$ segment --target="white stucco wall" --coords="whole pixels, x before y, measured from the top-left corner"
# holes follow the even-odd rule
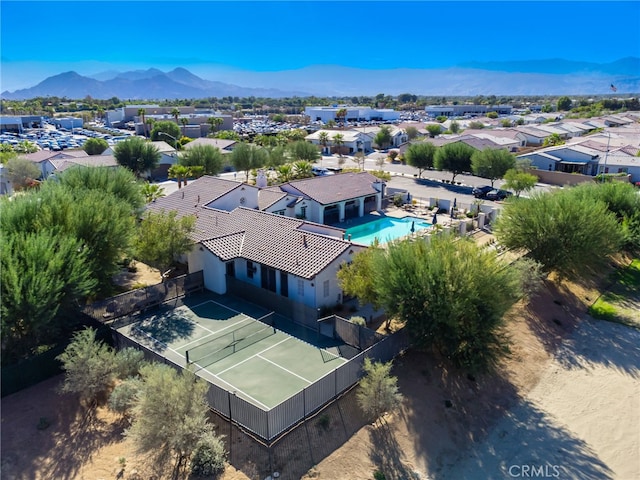
[[[257,208],[258,204],[258,188],[250,185],[242,185],[242,186],[233,190],[219,199],[218,199],[206,205],[210,207],[226,211],[231,211],[240,206],[251,208]]]
[[[225,264],[217,257],[200,245],[196,245],[188,255],[188,267],[190,273],[202,270],[204,279],[205,288],[219,294],[226,294]]]

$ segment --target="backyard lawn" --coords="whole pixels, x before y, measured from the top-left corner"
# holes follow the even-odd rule
[[[616,272],[614,279],[614,283],[610,289],[599,297],[595,303],[589,308],[589,314],[595,318],[616,322],[640,328],[640,259],[634,259],[629,266]]]

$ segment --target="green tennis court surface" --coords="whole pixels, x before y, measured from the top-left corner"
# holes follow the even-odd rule
[[[335,340],[322,337],[312,338],[308,331],[303,341],[277,328],[278,322],[285,326],[281,316],[276,323],[274,317],[260,307],[224,297],[205,294],[190,299],[182,306],[174,308],[166,307],[138,318],[132,324],[119,328],[119,332],[183,367],[187,366],[187,356],[191,368],[200,376],[256,405],[266,409],[272,408],[346,362],[347,360],[326,349],[336,345]]]

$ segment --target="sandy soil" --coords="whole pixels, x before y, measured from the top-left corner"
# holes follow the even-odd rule
[[[383,471],[387,480],[418,478],[446,479],[507,478],[526,467],[545,468],[547,474],[561,473],[553,478],[584,479],[616,478],[621,480],[640,478],[639,448],[640,416],[640,332],[625,326],[589,319],[584,312],[599,294],[595,285],[581,286],[548,282],[544,290],[527,305],[518,305],[510,314],[508,332],[512,341],[512,353],[496,374],[473,377],[446,368],[436,356],[414,351],[396,360],[394,370],[404,397],[402,407],[379,425],[367,424],[353,412],[354,399],[352,393],[341,400],[342,410],[331,407],[332,428],[325,431],[317,428],[315,421],[304,436],[304,430],[292,433],[273,454],[281,479],[372,479],[375,470]],[[92,411],[78,404],[75,397],[55,393],[61,376],[2,399],[2,479],[56,479],[169,478],[170,468],[151,464],[133,454],[133,447],[122,438],[123,423],[103,407]],[[224,474],[223,480],[264,479],[264,451],[237,433],[233,439],[234,463]],[[310,437],[313,462],[299,452]],[[42,416],[50,426],[37,429]],[[118,459],[126,458],[124,471]]]

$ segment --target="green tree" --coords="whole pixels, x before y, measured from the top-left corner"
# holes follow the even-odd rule
[[[176,125],[179,123],[180,111],[178,108],[173,108],[170,113],[170,115],[174,118]]]
[[[355,162],[357,166],[360,171],[364,171],[366,157],[363,151],[357,151],[351,158],[351,160]],[[384,162],[384,158],[380,160],[382,160],[382,162]]]
[[[72,191],[79,192],[82,190],[90,190],[105,194],[109,194],[129,205],[131,212],[136,213],[140,211],[144,205],[144,198],[140,185],[136,180],[132,172],[125,168],[120,167],[116,168],[106,167],[91,167],[77,166],[66,170],[57,176],[58,183],[67,187]]]
[[[455,134],[459,133],[460,129],[460,126],[458,122],[454,120],[450,124],[449,129],[451,133]]]
[[[22,154],[34,153],[38,151],[39,151],[39,147],[34,143],[27,140],[23,140],[18,143],[14,148],[14,149],[17,153]]]
[[[437,149],[434,159],[434,167],[438,170],[446,170],[452,172],[452,183],[457,175],[471,170],[471,157],[476,150],[462,142],[453,142],[445,145]]]
[[[41,177],[42,173],[39,167],[29,160],[19,157],[12,157],[4,164],[7,172],[7,177],[15,191],[20,191],[25,189],[32,185],[34,180]]]
[[[112,349],[102,342],[96,340],[96,331],[90,328],[86,328],[73,334],[73,339],[62,354],[56,358],[62,363],[65,376],[61,392],[78,393],[83,400],[93,403],[97,400],[98,395],[107,391],[114,379],[117,364],[116,357]]]
[[[90,138],[84,143],[83,150],[89,155],[101,155],[109,146],[106,140],[99,138]]]
[[[183,118],[180,119],[180,122],[182,126],[182,133],[183,137],[186,136],[186,126],[188,125],[189,121],[188,119],[183,117]]]
[[[315,162],[320,159],[321,155],[316,145],[302,140],[300,141],[296,141],[292,143],[287,147],[293,160],[303,160],[309,162]]]
[[[180,153],[179,160],[180,165],[189,166],[201,166],[206,175],[217,175],[222,171],[224,159],[222,154],[219,149],[210,145],[195,145],[190,148],[184,150]]]
[[[142,194],[144,195],[146,203],[151,203],[160,198],[165,196],[164,188],[157,184],[145,183],[142,188]]]
[[[37,345],[49,343],[58,339],[68,326],[68,319],[64,316],[72,307],[82,303],[84,298],[95,289],[97,283],[88,265],[89,252],[81,249],[81,242],[71,236],[57,234],[49,229],[37,232],[19,232],[6,230],[3,224],[3,233],[0,237],[0,292],[2,300],[0,304],[2,337],[2,363],[10,362],[29,354]],[[33,201],[20,199],[11,202],[5,201],[0,203],[3,216],[17,202]]]
[[[153,169],[158,165],[161,155],[157,148],[152,144],[138,137],[132,137],[116,144],[114,151],[114,156],[118,164],[129,169],[139,178],[143,173]]]
[[[277,146],[268,149],[268,155],[267,166],[272,167],[277,167],[286,164],[289,160],[286,148],[282,146]]]
[[[507,171],[515,167],[515,157],[510,153],[504,149],[497,149],[487,148],[483,150],[476,151],[472,154],[471,161],[471,169],[474,175],[490,179],[492,188],[495,180],[503,177]]]
[[[329,133],[326,131],[321,131],[318,135],[318,139],[319,143],[322,146],[323,154],[329,144]]]
[[[513,190],[516,197],[519,197],[521,193],[533,189],[538,181],[538,178],[534,175],[511,167],[504,175],[505,182],[503,185],[506,189]]]
[[[405,128],[405,131],[407,135],[409,141],[413,140],[418,137],[419,132],[417,128],[413,126],[409,126]]]
[[[223,131],[219,131],[214,134],[214,138],[230,140],[237,141],[239,142],[241,139],[239,134],[238,133],[231,130],[221,130]]]
[[[291,181],[295,176],[295,171],[293,165],[289,163],[276,167],[276,172],[278,179],[279,183],[285,183]]]
[[[178,181],[178,188],[180,189],[184,180],[186,186],[186,180],[189,174],[189,167],[180,164],[176,164],[171,166],[168,170],[168,178],[175,179]]]
[[[293,169],[295,173],[294,175],[296,179],[309,178],[313,176],[312,169],[312,164],[309,162],[304,160],[300,160],[293,163]]]
[[[570,191],[556,191],[552,193],[535,193],[528,199],[522,199],[506,204],[495,225],[496,236],[501,244],[510,249],[522,249],[528,252],[529,257],[540,263],[547,272],[554,271],[562,278],[575,279],[579,278],[587,272],[595,271],[605,263],[609,255],[618,251],[622,240],[622,232],[614,214],[608,211],[605,203],[589,197],[578,198]]]
[[[369,298],[374,299],[374,305],[384,308],[389,317],[404,322],[415,346],[434,348],[456,365],[471,370],[482,370],[491,366],[504,351],[505,343],[501,328],[504,314],[521,296],[521,283],[516,270],[508,268],[497,257],[496,252],[479,247],[475,242],[446,235],[431,237],[430,242],[395,242],[383,249],[374,248],[358,253],[351,264],[341,269],[337,276],[346,294],[355,295],[362,301]],[[363,260],[361,256],[370,257]]]
[[[492,119],[497,119],[499,115],[498,114],[497,112],[493,111],[486,113],[486,117]]]
[[[207,122],[210,126],[210,132],[208,133],[212,134],[218,130],[220,126],[224,123],[223,119],[219,117],[208,117]]]
[[[440,125],[438,124],[430,124],[426,126],[426,129],[432,139],[436,137],[442,133],[442,129]]]
[[[381,125],[379,132],[375,135],[374,139],[374,143],[383,149],[388,148],[392,141],[391,130],[390,126],[385,125]]]
[[[341,158],[343,154],[342,148],[344,144],[344,135],[339,133],[336,133],[332,138],[333,143],[335,152],[336,150]]]
[[[207,384],[204,380],[197,378],[191,371],[183,370],[181,374],[169,366],[162,364],[149,364],[141,369],[141,382],[131,411],[132,423],[124,435],[134,443],[137,453],[150,454],[159,463],[167,462],[173,455],[175,459],[175,474],[179,473],[184,467],[201,440],[212,434],[214,428],[208,421],[208,406],[206,402]]]
[[[550,136],[545,138],[543,142],[543,146],[547,147],[548,146],[555,146],[564,144],[565,142],[560,135],[556,133],[552,133]]]
[[[418,169],[418,176],[420,179],[424,170],[433,168],[434,164],[434,159],[436,151],[436,147],[432,143],[426,142],[422,142],[420,143],[415,143],[410,145],[405,152],[404,159],[408,164]]]
[[[567,111],[571,110],[572,102],[570,98],[566,96],[561,96],[557,101],[557,110],[560,111]]]
[[[336,114],[336,118],[339,124],[344,124],[347,114],[347,109],[345,108],[341,108],[337,110]]]
[[[148,135],[148,133],[146,129],[146,117],[145,119],[146,114],[146,110],[143,108],[139,108],[137,113],[140,118],[140,123],[141,123],[143,127],[144,135],[146,138]]]
[[[158,121],[153,124],[153,128],[151,132],[151,141],[164,141],[177,149],[179,148],[177,141],[181,136],[181,131],[179,127],[176,123],[169,121]]]
[[[372,362],[369,358],[365,358],[363,366],[364,376],[360,381],[359,388],[356,397],[358,403],[360,407],[367,416],[374,418],[376,422],[386,414],[398,409],[402,401],[402,396],[397,385],[397,377],[391,375],[392,362]]]
[[[256,147],[245,143],[239,143],[233,150],[231,154],[231,162],[237,171],[245,171],[245,182],[248,182],[249,178],[249,174],[251,170],[258,169],[266,165],[268,157],[268,154],[266,150],[260,147]]]
[[[147,212],[144,216],[138,227],[135,243],[136,258],[164,272],[174,265],[178,258],[189,251],[193,243],[189,236],[195,229],[195,217],[189,216],[177,217],[177,212]]]

